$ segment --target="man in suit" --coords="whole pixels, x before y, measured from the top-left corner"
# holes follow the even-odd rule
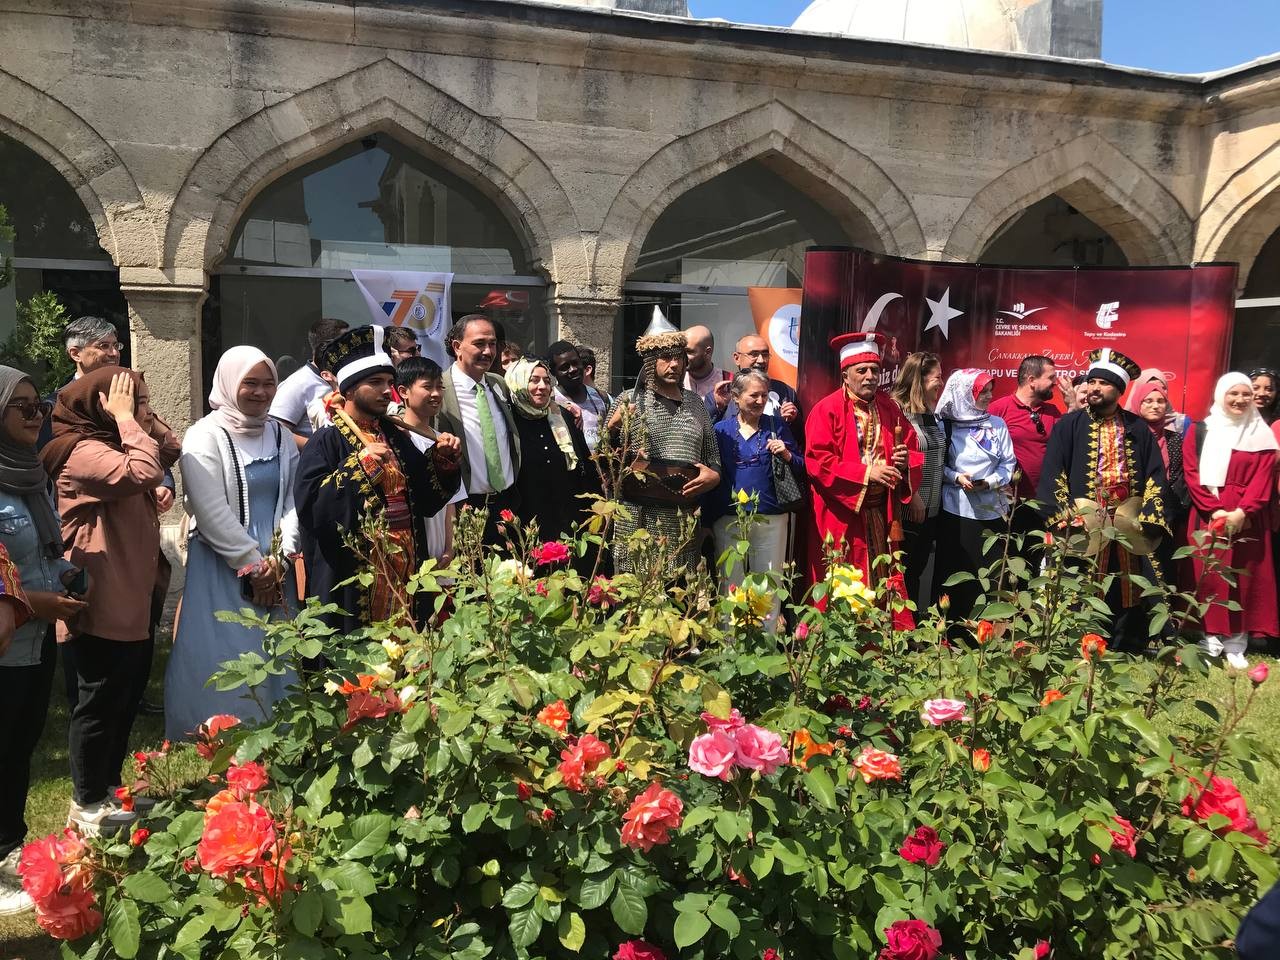
[[[519,493],[515,485],[521,459],[518,435],[512,413],[509,391],[503,378],[490,372],[499,351],[499,337],[492,322],[483,314],[469,314],[458,320],[446,335],[446,348],[455,361],[445,373],[443,398],[438,420],[440,430],[462,438],[462,475],[469,505],[490,510],[483,541],[496,547],[505,541],[498,529],[499,515],[504,510],[516,510],[519,506]]]

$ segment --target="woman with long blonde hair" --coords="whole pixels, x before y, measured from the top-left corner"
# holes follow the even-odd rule
[[[943,385],[942,369],[938,355],[926,352],[917,352],[906,356],[891,393],[914,428],[925,458],[921,486],[914,494],[909,505],[903,548],[908,595],[919,609],[931,602],[931,584],[925,575],[935,551],[937,519],[940,511],[945,442],[943,426],[934,413]]]

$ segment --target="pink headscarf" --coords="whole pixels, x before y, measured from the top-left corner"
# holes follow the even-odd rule
[[[267,416],[249,416],[238,408],[236,397],[241,383],[252,369],[259,364],[265,362],[270,370],[272,377],[276,377],[275,364],[260,349],[246,344],[230,348],[222,355],[215,370],[209,402],[218,423],[234,436],[257,438],[262,435]]]
[[[1165,433],[1169,426],[1169,404],[1168,391],[1161,379],[1150,377],[1145,380],[1140,378],[1135,382],[1124,403],[1125,410],[1141,416],[1141,404],[1152,393],[1159,393],[1166,400],[1166,416],[1160,423],[1153,423],[1143,418],[1156,440],[1167,470],[1169,463],[1169,455]]]

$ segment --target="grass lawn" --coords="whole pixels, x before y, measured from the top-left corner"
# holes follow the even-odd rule
[[[33,761],[32,787],[26,815],[32,837],[44,836],[65,826],[71,788],[67,762],[67,712],[60,665],[55,678],[51,706],[44,734]],[[52,960],[60,956],[57,944],[39,929],[31,915],[17,918],[0,918],[0,960]],[[1267,742],[1280,727],[1280,671],[1260,691],[1243,727]],[[1261,764],[1262,778],[1260,784],[1239,783],[1251,807],[1267,819],[1280,817],[1280,770],[1274,763]],[[1231,681],[1226,671],[1215,667],[1208,676],[1190,688],[1186,703],[1178,708],[1177,720],[1201,716],[1190,703],[1197,698],[1217,704],[1225,703]],[[134,726],[132,749],[155,749],[163,741],[163,718],[142,716]],[[167,647],[158,654],[148,695],[153,702],[159,702]],[[201,775],[202,763],[189,747],[192,780]],[[1235,681],[1242,695],[1248,690],[1248,682],[1237,676]],[[1226,774],[1231,775],[1229,760],[1222,765]],[[1270,659],[1274,671],[1280,670],[1280,664]]]

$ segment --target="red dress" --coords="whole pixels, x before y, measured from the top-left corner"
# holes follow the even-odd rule
[[[1206,529],[1215,511],[1242,509],[1247,517],[1245,527],[1218,554],[1218,563],[1240,571],[1234,588],[1214,573],[1205,574],[1204,558],[1194,553],[1191,559],[1198,596],[1202,600],[1237,601],[1243,609],[1233,612],[1215,604],[1206,612],[1203,626],[1206,634],[1231,635],[1242,633],[1271,636],[1280,635],[1277,619],[1277,597],[1273,566],[1269,509],[1276,456],[1274,451],[1241,452],[1232,450],[1224,486],[1215,495],[1201,484],[1198,455],[1193,442],[1184,445],[1184,472],[1192,503],[1188,526],[1189,540],[1198,531]]]
[[[869,405],[850,397],[843,386],[815,404],[805,423],[806,465],[809,474],[816,532],[809,540],[809,573],[815,582],[825,578],[824,543],[829,535],[833,543],[845,543],[844,560],[862,569],[867,585],[877,584],[870,567],[875,555],[868,548],[869,539],[881,539],[875,535],[891,528],[920,483],[923,457],[919,452],[917,434],[897,403],[878,390]],[[866,481],[869,462],[891,462],[896,441],[907,445],[910,466],[902,481],[892,491]],[[877,437],[860,437],[858,427],[859,412],[866,422],[875,422]],[[897,629],[911,629],[915,623],[909,611],[903,611],[894,618]],[[900,569],[891,581],[904,600],[906,595]]]

